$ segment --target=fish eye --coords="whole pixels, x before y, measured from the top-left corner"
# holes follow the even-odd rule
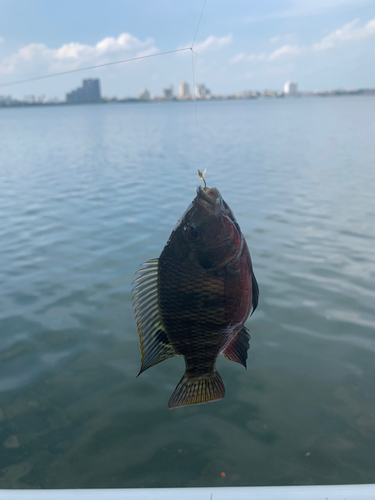
[[[190,240],[195,241],[200,238],[200,234],[199,230],[195,227],[192,227],[187,231],[187,235]]]

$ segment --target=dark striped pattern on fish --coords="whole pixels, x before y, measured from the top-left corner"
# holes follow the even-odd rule
[[[222,380],[215,367],[217,357],[221,353],[230,360],[246,365],[247,353],[250,337],[244,325],[252,307],[256,309],[258,298],[258,288],[253,272],[248,248],[233,214],[216,188],[198,188],[197,195],[175,228],[159,259],[150,260],[141,271],[135,289],[136,314],[141,343],[142,359],[141,372],[171,356],[183,355],[186,363],[186,371],[168,403],[170,408],[218,400],[224,397],[225,390]]]

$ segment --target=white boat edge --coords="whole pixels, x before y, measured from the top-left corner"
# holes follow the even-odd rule
[[[232,499],[239,500],[369,500],[375,500],[375,484],[362,484],[358,485],[328,485],[294,486],[250,487],[178,488],[101,489],[17,489],[0,489],[0,500],[82,500],[94,499],[117,500],[228,500]]]

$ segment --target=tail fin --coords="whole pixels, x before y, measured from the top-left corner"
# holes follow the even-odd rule
[[[223,398],[225,394],[225,388],[221,377],[217,371],[212,372],[212,373],[201,376],[193,377],[189,376],[185,373],[172,395],[169,401],[169,409],[190,405],[200,404],[213,401],[219,400]]]

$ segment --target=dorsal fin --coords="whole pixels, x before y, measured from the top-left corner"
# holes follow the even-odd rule
[[[226,358],[232,361],[242,364],[246,369],[247,352],[249,348],[250,335],[248,330],[244,325],[241,329],[234,337],[222,352],[222,355]]]
[[[257,281],[253,272],[252,273],[252,310],[251,315],[252,315],[257,307],[258,303],[259,293],[259,287]]]
[[[137,323],[141,346],[142,359],[141,364],[141,369],[138,375],[150,367],[162,361],[178,354],[172,346],[169,341],[162,323],[160,313],[158,301],[158,259],[153,259],[143,264],[143,268],[136,272],[139,275],[133,283],[135,294],[133,298]]]

